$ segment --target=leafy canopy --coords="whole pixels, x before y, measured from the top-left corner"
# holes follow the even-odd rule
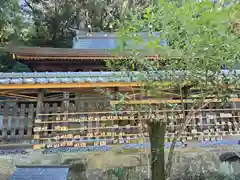
[[[8,0],[6,1],[1,1],[0,4],[0,56],[0,72],[25,71],[29,71],[29,70],[26,66],[22,64],[12,60],[12,58],[8,56],[4,51],[3,53],[2,46],[4,46],[10,43],[23,40],[26,38],[25,23],[22,18],[22,16],[19,4],[19,0]]]
[[[157,6],[145,8],[144,13],[134,13],[129,20],[124,22],[119,30],[119,34],[122,38],[117,52],[122,53],[128,51],[129,58],[125,61],[118,62],[110,61],[109,66],[113,69],[146,71],[148,75],[145,80],[151,83],[157,91],[160,84],[152,83],[155,80],[171,80],[171,85],[177,87],[187,85],[191,87],[196,86],[200,89],[218,95],[223,93],[227,93],[231,85],[239,86],[239,76],[232,71],[232,65],[239,60],[240,52],[240,40],[238,36],[232,28],[233,22],[236,12],[239,12],[240,7],[237,3],[227,7],[222,7],[222,5],[208,1],[197,2],[195,1],[183,1],[181,4],[170,1],[161,0]],[[142,55],[150,55],[155,56],[161,59],[160,61],[146,61]],[[226,69],[226,66],[232,74],[227,74],[220,69]],[[148,72],[155,72],[151,77]],[[162,72],[158,70],[165,70],[164,76]],[[208,90],[211,86],[211,91]]]
[[[123,19],[127,15],[129,10],[130,12],[133,8],[137,9],[141,9],[146,6],[149,2],[149,0],[104,0],[64,0],[60,1],[52,0],[24,0],[24,5],[22,6],[23,12],[25,12],[28,16],[32,17],[33,25],[31,26],[31,30],[29,34],[30,38],[29,44],[34,45],[40,46],[63,47],[72,47],[72,39],[74,35],[74,30],[88,30],[96,32],[101,31],[113,31],[116,27],[115,21]]]

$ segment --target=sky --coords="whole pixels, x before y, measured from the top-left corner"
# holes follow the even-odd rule
[[[20,4],[24,4],[24,0],[19,0],[20,2]]]

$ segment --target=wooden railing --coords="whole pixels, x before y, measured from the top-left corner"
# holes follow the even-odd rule
[[[36,103],[16,103],[9,104],[7,103],[1,104],[0,113],[0,140],[4,143],[20,143],[24,141],[34,144],[42,144],[46,147],[77,146],[83,147],[91,145],[101,145],[129,143],[138,143],[143,142],[143,135],[148,136],[147,130],[145,125],[150,118],[148,109],[135,109],[136,103],[125,105],[120,114],[116,114],[107,100],[95,100],[89,101],[85,100],[80,102],[58,103],[44,103],[39,114]],[[221,107],[220,103],[216,102],[209,105],[207,109],[203,109],[193,117],[191,122],[181,137],[181,139],[190,141],[195,140],[217,140],[227,135],[240,135],[240,108],[238,105],[225,107]],[[170,141],[180,125],[183,121],[183,113],[189,112],[189,109],[185,109],[184,112],[181,110],[159,110],[158,114],[154,114],[158,119],[167,120],[166,141]],[[235,99],[237,103],[240,99]]]

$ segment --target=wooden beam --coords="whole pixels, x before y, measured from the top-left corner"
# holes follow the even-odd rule
[[[104,83],[70,83],[64,84],[66,83],[57,84],[53,83],[43,84],[1,84],[0,86],[0,90],[17,89],[49,89],[60,88],[58,89],[65,88],[63,89],[70,88],[84,88],[82,87],[89,88],[94,88],[100,87],[98,88],[109,87],[129,87],[134,86],[136,87],[141,85],[141,83],[135,82],[129,82],[131,83],[125,82],[106,82]]]
[[[38,119],[38,114],[40,114],[42,109],[44,96],[44,90],[40,89],[38,93],[37,101],[36,114],[36,115]]]
[[[85,115],[87,114],[88,116],[91,115],[95,116],[98,115],[106,116],[106,114],[113,115],[114,113],[114,111],[104,111],[88,112],[84,112],[80,111],[82,112],[66,113],[47,113],[39,114],[39,116],[63,116],[67,114],[68,115]],[[226,108],[228,109],[205,109],[207,110],[202,109],[198,112],[202,112],[219,111],[238,111],[236,112],[240,111],[240,109],[238,108],[230,108],[232,109]],[[138,114],[139,112],[144,113],[147,111],[145,110],[137,111],[131,110],[121,111],[121,113],[124,113],[129,115]],[[169,109],[167,110],[158,110],[158,113],[175,112],[182,112],[182,110],[175,110]],[[184,110],[188,112],[192,111],[190,109],[188,109],[190,110]]]
[[[12,93],[6,92],[0,92],[0,94],[2,94],[4,96],[14,97],[19,98],[33,99],[36,99],[36,97],[30,96],[19,94]]]
[[[140,104],[154,104],[169,103],[181,103],[181,100],[166,100],[168,99],[164,100],[153,99],[149,99],[147,100],[128,100],[123,103],[126,104],[130,104],[134,105],[135,103],[135,105]],[[240,98],[232,98],[231,97],[230,102],[240,102]],[[111,101],[110,104],[112,105],[119,104],[121,103],[122,105],[122,102],[118,101]],[[193,103],[194,101],[195,100],[187,99],[183,101],[185,102],[183,103]],[[213,102],[220,102],[217,100],[215,101]],[[208,101],[207,99],[204,101]]]

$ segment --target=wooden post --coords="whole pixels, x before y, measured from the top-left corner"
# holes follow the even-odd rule
[[[48,103],[44,103],[42,107],[43,108],[42,111],[44,114],[50,114],[50,104]],[[46,122],[50,120],[50,116],[48,115],[41,117],[41,121],[42,119],[45,123]],[[48,136],[48,131],[45,131],[41,134],[44,136]],[[47,124],[42,125],[45,127],[45,126],[49,127],[51,125],[47,123]]]
[[[93,128],[93,124],[92,119],[88,118],[92,116],[93,115],[88,115],[87,123],[87,127],[88,127],[87,133],[93,133],[93,129],[91,128]],[[94,105],[94,101],[90,100],[89,102],[88,100],[88,107],[87,105],[84,111],[86,112],[91,111],[94,109],[95,112]],[[92,138],[91,136],[90,138]]]
[[[26,104],[21,104],[20,107],[20,116],[19,131],[19,139],[22,141],[24,138],[24,122],[26,118],[25,114],[26,108]]]
[[[2,131],[3,141],[6,142],[7,142],[8,134],[8,125],[10,108],[8,104],[7,103],[4,105],[3,120],[3,124]]]
[[[31,139],[32,135],[33,120],[34,114],[34,104],[29,104],[28,111],[28,121],[27,126],[28,124],[27,129],[27,134],[28,140]]]
[[[58,104],[56,103],[55,102],[52,106],[52,113],[58,113]],[[59,116],[54,115],[53,117],[52,115],[52,121],[59,121],[60,120]],[[57,123],[52,123],[52,127],[51,125],[52,129],[56,129],[54,128],[59,124]],[[57,132],[52,132],[52,135],[56,136],[57,134]]]
[[[43,117],[38,115],[42,112],[43,104],[44,94],[44,90],[40,89],[38,92],[37,102],[36,111],[36,118],[34,124],[34,128],[41,128],[40,124],[37,123],[40,122],[41,122],[42,118]],[[34,132],[34,138],[37,142],[38,144],[39,142],[38,138],[40,137],[40,132]]]
[[[12,108],[12,114],[11,129],[11,139],[15,141],[16,141],[16,137],[17,133],[16,132],[18,128],[17,125],[17,120],[18,116],[17,118],[18,114],[18,106],[16,103]]]
[[[80,98],[81,94],[78,92],[76,92],[75,95],[75,100],[76,112],[80,112],[81,111],[81,107]]]
[[[116,86],[114,89],[114,97],[115,95],[114,99],[116,100],[119,100],[118,94],[119,90],[118,86],[117,88]],[[110,129],[111,133],[116,133],[114,132],[120,133],[121,131],[121,127],[120,129],[116,129],[112,128],[111,131]],[[118,126],[122,126],[122,121],[121,118],[118,122]],[[113,127],[114,123],[114,121],[109,122],[111,121],[109,121],[108,126],[110,124],[111,127]],[[118,138],[117,136],[118,142],[120,138],[123,138],[119,136]]]
[[[66,115],[65,114],[63,120],[66,121],[68,120],[69,104],[69,97],[70,97],[68,92],[64,92],[63,94],[64,102],[64,112]],[[68,123],[67,122],[63,124],[63,125],[68,127]]]

